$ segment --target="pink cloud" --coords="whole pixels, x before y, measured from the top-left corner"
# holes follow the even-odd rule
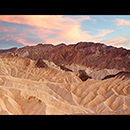
[[[16,40],[18,43],[21,43],[25,45],[33,46],[37,44],[34,44],[30,43],[26,40],[21,38],[17,38],[12,40]]]
[[[10,41],[11,40],[17,41],[19,43],[23,43],[21,44],[33,46],[37,44],[33,44],[27,41],[22,35],[23,35],[25,34],[21,32],[22,33],[18,33],[18,36],[16,36],[12,33],[13,34],[8,34],[7,32],[6,36],[0,38],[0,40]],[[21,38],[21,35],[22,37],[24,38]],[[20,36],[20,37],[19,37],[19,36]]]
[[[0,17],[0,21],[3,21],[13,23],[21,24],[30,26],[40,28],[57,29],[55,30],[59,29],[59,31],[64,24],[63,25],[63,21],[66,25],[66,23],[74,21],[73,19],[68,18],[64,18],[60,15],[61,16],[57,15],[58,16],[50,15],[28,15],[30,16],[26,15],[8,15],[4,16],[4,15]]]
[[[130,20],[118,19],[114,20],[117,22],[117,26],[125,25],[129,26],[130,24]]]
[[[8,28],[6,27],[0,27],[0,32],[8,32]]]
[[[30,16],[24,15],[7,15],[5,16],[3,15],[0,17],[0,21],[3,21],[13,23],[21,24],[31,26],[35,29],[27,30],[28,32],[31,31],[31,33],[35,33],[38,36],[44,40],[49,41],[55,44],[58,40],[51,39],[46,37],[50,34],[54,34],[58,36],[56,37],[59,39],[64,39],[64,41],[71,42],[73,42],[81,40],[91,40],[93,37],[86,31],[82,31],[80,28],[80,22],[84,20],[90,20],[92,19],[88,16],[84,16],[74,19],[70,17],[64,17],[61,15],[55,15],[57,16],[51,15],[28,15]],[[23,43],[24,44],[25,44],[24,40]]]
[[[81,21],[86,20],[90,20],[92,19],[88,16],[78,16],[64,17],[61,15],[28,15],[5,15],[7,16],[2,15],[1,17],[0,15],[0,21],[5,21],[5,22],[21,24],[31,26],[35,28],[33,29],[25,29],[21,32],[17,34],[16,38],[13,38],[16,36],[12,36],[14,37],[10,39],[12,40],[16,40],[16,41],[24,44],[25,45],[35,45],[26,40],[26,34],[30,33],[35,35],[47,43],[57,44],[61,42],[72,43],[74,43],[80,41],[95,41],[99,42],[103,39],[95,39],[95,38],[104,36],[109,33],[113,32],[114,30],[105,29],[103,30],[98,30],[100,31],[97,35],[93,36],[89,34],[89,31],[83,31],[80,29],[81,23]],[[56,38],[51,38],[47,37],[51,34],[55,34],[56,36]],[[8,31],[7,28],[3,28],[3,30]],[[22,39],[21,37],[22,35]]]
[[[17,29],[16,28],[10,27],[0,26],[0,32],[13,32]]]
[[[65,30],[61,32],[57,35],[60,37],[64,39],[67,39],[68,42],[74,42],[82,40],[82,41],[85,40],[85,41],[88,40],[92,40],[93,38],[94,37],[89,34],[87,33],[89,32],[80,30],[80,25],[78,24],[71,25],[71,24],[66,26],[62,29]]]
[[[11,36],[11,37],[6,39],[6,41],[13,40],[17,41],[19,43],[23,43],[21,44],[32,46],[36,45],[37,44],[33,44],[29,42],[25,39],[17,37]]]
[[[20,43],[23,43],[25,45],[34,45],[30,43],[29,43],[24,39],[23,39],[20,37],[27,34],[24,32],[17,32],[17,28],[13,27],[10,27],[0,26],[0,32],[4,32],[4,36],[2,37],[0,37],[0,40],[11,41],[9,40],[14,40]]]

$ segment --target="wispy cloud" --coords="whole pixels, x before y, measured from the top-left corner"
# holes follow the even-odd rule
[[[106,21],[107,21],[107,19],[101,18],[101,20]]]
[[[99,29],[98,31],[100,32],[96,35],[94,36],[97,37],[102,37],[106,35],[107,34],[114,32],[114,30],[104,29]]]
[[[92,20],[92,18],[86,15],[66,15],[62,17],[67,17],[67,19],[70,18],[72,19],[80,22],[86,20]]]
[[[130,20],[118,19],[115,20],[117,26],[124,26],[125,25],[130,26]]]
[[[11,27],[0,26],[0,32],[14,32],[16,29],[17,28]]]

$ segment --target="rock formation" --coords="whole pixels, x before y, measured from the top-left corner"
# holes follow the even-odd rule
[[[36,67],[41,68],[43,68],[47,67],[47,64],[44,62],[43,61],[41,58],[39,58],[36,64]]]
[[[68,68],[63,65],[59,65],[61,69],[65,71],[69,71],[72,72],[72,70]]]
[[[86,70],[79,70],[79,75],[78,73],[79,78],[83,81],[86,81],[89,77],[91,79],[93,77],[88,76],[86,72],[84,71]]]
[[[109,75],[105,76],[102,80],[103,80],[115,77],[120,78],[125,77],[122,79],[129,78],[130,78],[130,72],[126,71],[122,71],[114,75]]]
[[[114,68],[118,70],[123,69],[126,71],[130,71],[130,65],[129,67],[130,60],[129,55],[130,57],[130,50],[127,50],[123,48],[118,48],[111,46],[106,46],[105,44],[89,42],[78,42],[80,43],[70,45],[66,45],[62,43],[63,44],[55,45],[56,46],[49,44],[39,44],[35,46],[26,46],[17,50],[17,53],[22,55],[23,54],[25,53],[26,55],[25,54],[26,57],[36,61],[37,59],[41,58],[45,60],[49,60],[49,61],[53,62],[58,65],[64,64],[65,65],[75,64],[80,65],[94,69],[97,68],[95,69],[101,70],[106,68],[107,69],[114,69]]]
[[[28,46],[19,49],[9,50],[0,51],[0,115],[67,115],[116,115],[123,114],[130,115],[130,84],[129,59],[130,51],[123,48],[117,48],[98,43],[85,42],[81,42],[76,44],[70,45],[60,44],[55,46],[50,44],[48,45],[39,44],[36,46]],[[21,55],[25,53],[23,57]]]

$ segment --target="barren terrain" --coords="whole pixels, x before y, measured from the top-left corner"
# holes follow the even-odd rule
[[[107,114],[130,114],[130,73],[123,69],[110,68],[106,68],[102,69],[90,67],[76,63],[63,65],[62,62],[62,67],[46,59],[38,59],[34,60],[27,57],[28,53],[20,54],[12,52],[11,53],[3,52],[1,53],[0,62],[0,114],[19,115],[33,115],[38,114],[45,115],[86,115],[90,114],[94,115]],[[87,76],[83,82],[81,76]]]

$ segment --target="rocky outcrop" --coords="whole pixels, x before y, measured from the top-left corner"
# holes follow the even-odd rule
[[[102,79],[103,80],[115,77],[117,75],[108,75],[106,76]]]
[[[63,65],[58,65],[61,67],[59,68],[65,71],[67,71],[74,72],[72,70],[68,68]]]
[[[130,72],[126,71],[122,71],[114,75],[109,75],[105,76],[102,80],[103,80],[116,77],[117,78],[122,78],[123,76],[123,80],[126,78],[130,78]]]
[[[116,74],[117,78],[119,78],[123,77],[123,79],[128,78],[130,78],[130,72],[128,71],[122,71]]]
[[[86,70],[79,70],[78,73],[79,78],[83,81],[85,81],[90,78],[91,79],[93,77],[88,76],[86,72],[84,71]]]
[[[46,68],[47,66],[48,65],[44,62],[43,61],[40,57],[35,65],[36,67],[41,68]]]

